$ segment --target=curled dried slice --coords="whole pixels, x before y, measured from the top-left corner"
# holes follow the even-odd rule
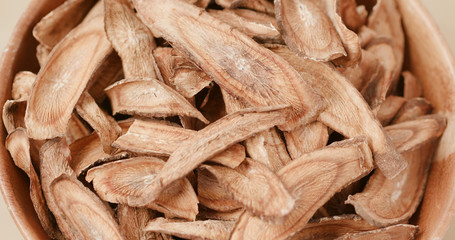
[[[222,185],[218,182],[216,177],[208,171],[198,167],[197,178],[197,189],[199,202],[206,207],[217,211],[226,212],[233,211],[241,208],[241,205],[234,201],[232,197]]]
[[[162,218],[156,218],[148,223],[144,231],[151,231],[164,233],[187,239],[215,240],[225,240],[229,239],[229,234],[233,228],[235,223],[234,221],[229,221],[211,220],[188,222],[181,221]]]
[[[294,200],[281,181],[272,171],[262,164],[251,159],[247,159],[238,167],[234,169],[221,166],[202,165],[199,169],[208,171],[215,176],[219,184],[229,192],[233,199],[245,207],[253,216],[257,216],[261,218],[275,219],[279,219],[290,213],[294,206]]]
[[[169,156],[186,140],[194,136],[198,132],[191,130],[173,126],[166,122],[162,121],[152,121],[134,120],[134,121],[126,133],[117,139],[113,144],[116,147],[121,149],[139,153],[156,155],[161,156]],[[245,158],[245,149],[241,144],[236,144],[211,158],[210,161],[215,162],[233,168],[237,167]]]
[[[39,72],[31,93],[26,113],[25,120],[29,137],[36,139],[48,139],[65,135],[67,125],[76,104],[97,65],[105,58],[112,49],[109,42],[105,36],[103,20],[102,16],[99,16],[78,26],[62,41],[58,44],[52,52],[46,64]]]
[[[422,86],[420,80],[415,77],[412,73],[408,71],[403,71],[402,74],[404,80],[404,84],[403,97],[406,99],[410,99],[417,98],[422,96],[422,90],[423,92]]]
[[[119,223],[121,232],[125,239],[130,240],[140,240],[147,239],[156,240],[156,233],[143,231],[148,222],[153,218],[155,214],[149,209],[143,208],[138,208],[130,207],[121,203],[117,208],[116,216],[117,216]]]
[[[209,123],[207,119],[181,95],[171,88],[158,80],[143,78],[138,79],[130,79],[119,81],[105,89],[106,93],[111,101],[112,110],[114,114],[118,113],[144,116],[149,117],[163,117],[180,115],[193,117],[198,119],[205,123]]]
[[[337,67],[337,70],[351,82],[354,86],[354,87],[360,91],[362,91],[368,84],[381,76],[381,71],[382,69],[378,60],[377,57],[370,52],[362,50],[362,57],[357,65],[346,67]]]
[[[91,129],[81,120],[79,115],[77,113],[73,112],[70,119],[69,118],[66,135],[65,137],[69,145],[79,139],[83,138],[91,134]]]
[[[338,0],[339,7],[339,15],[340,15],[343,22],[350,30],[357,32],[361,27],[365,25],[366,21],[367,21],[368,13],[365,8],[365,6],[361,5],[357,6],[357,4],[355,0]]]
[[[378,110],[376,116],[383,126],[389,125],[390,123],[394,118],[405,103],[406,99],[402,97],[395,96],[391,96],[387,97],[385,101],[378,107]]]
[[[213,17],[208,13],[192,5],[175,0],[170,0],[163,2],[159,0],[135,0],[134,3],[139,15],[156,36],[160,36],[171,42],[174,47],[180,50],[211,76],[218,85],[232,95],[251,107],[259,107],[283,105],[291,105],[293,114],[289,116],[287,123],[278,127],[284,130],[290,130],[299,125],[310,122],[315,119],[322,107],[320,97],[304,82],[296,71],[285,61],[237,30]],[[156,8],[157,4],[161,8]]]
[[[275,18],[263,13],[259,13],[251,10],[245,9],[225,9],[223,10],[209,10],[210,15],[228,24],[249,36],[257,40],[265,42],[282,42],[281,35],[278,28]]]
[[[430,102],[427,100],[423,98],[413,98],[415,99],[410,99],[405,103],[403,105],[397,114],[391,124],[395,124],[411,120],[413,120],[421,116],[423,116],[432,112],[433,108]]]
[[[416,238],[418,231],[418,226],[411,225],[405,224],[400,224],[385,228],[357,233],[347,234],[344,236],[338,238],[335,240],[381,240],[385,239],[396,240],[412,240]]]
[[[328,128],[323,124],[319,122],[314,122],[296,129],[292,131],[288,132],[284,132],[284,137],[286,141],[287,150],[292,159],[296,159],[306,153],[314,151],[326,146],[329,138]]]
[[[274,14],[274,4],[266,0],[235,0],[230,4],[229,8],[246,8],[254,10],[259,12],[263,12],[273,16]]]
[[[325,101],[326,109],[319,115],[318,120],[334,130],[348,137],[366,136],[368,143],[372,150],[375,162],[379,168],[387,178],[392,178],[400,173],[406,166],[406,162],[396,150],[391,141],[378,121],[358,91],[343,77],[325,64],[300,58],[284,46],[270,46],[272,50],[281,56],[293,65],[302,76]]]
[[[90,125],[96,132],[100,138],[104,151],[109,154],[112,154],[115,149],[111,144],[122,134],[122,129],[119,125],[114,118],[109,115],[100,108],[90,94],[86,92],[84,92],[76,105],[76,109],[79,115],[90,124]]]
[[[357,34],[360,42],[361,47],[364,48],[370,43],[372,42],[372,40],[376,38],[376,32],[368,27],[364,25],[359,29]]]
[[[199,7],[202,8],[207,8],[207,6],[213,1],[211,0],[184,0],[187,1],[189,3],[194,4],[194,5]]]
[[[47,61],[51,51],[52,51],[52,49],[42,44],[39,44],[36,49],[36,57],[38,61],[40,67],[43,67]]]
[[[296,197],[295,207],[283,221],[275,222],[267,222],[251,215],[247,211],[242,215],[236,225],[231,235],[231,240],[242,239],[271,239],[275,240],[287,238],[304,227],[308,221],[319,208],[337,192],[349,184],[356,181],[366,175],[373,170],[373,164],[369,147],[364,139],[354,139],[345,141],[339,143],[311,153],[306,154],[288,164],[277,173],[279,177],[290,192],[292,196]]]
[[[25,100],[29,98],[32,87],[33,84],[36,78],[36,74],[33,73],[28,71],[23,71],[16,74],[12,85],[11,95],[13,100],[18,100],[22,99]]]
[[[299,56],[318,61],[329,61],[340,57],[346,55],[345,50],[339,36],[330,19],[324,11],[317,6],[313,1],[309,0],[304,1],[300,0],[277,0],[275,3],[275,12],[278,24],[284,40],[291,50],[297,53]]]
[[[198,218],[202,219],[203,220],[212,219],[216,220],[233,221],[237,221],[240,216],[245,210],[241,208],[237,209],[227,212],[223,212],[209,209],[202,206],[201,206],[199,210]]]
[[[48,47],[52,48],[56,45],[75,27],[83,20],[85,16],[93,6],[97,2],[94,0],[68,0],[61,5],[57,8],[48,14],[34,27],[33,32],[33,36],[42,44]]]
[[[15,165],[25,172],[29,177],[30,175],[32,164],[30,153],[30,143],[26,133],[26,130],[20,127],[13,130],[8,136],[5,141],[5,147],[10,153]]]
[[[146,78],[159,79],[155,69],[156,65],[152,52],[156,45],[153,35],[147,27],[136,16],[129,0],[104,0],[105,16],[105,27],[107,36],[122,60],[124,74],[126,79],[139,78]]]
[[[2,116],[2,120],[6,130],[7,130],[8,135],[9,134],[19,127],[25,128],[25,124],[24,119],[25,114],[27,105],[27,101],[25,100],[7,100],[4,105],[3,107]]]
[[[178,181],[171,185],[154,201],[147,198],[147,194],[150,190],[151,184],[156,175],[162,168],[165,162],[159,159],[150,157],[138,157],[105,164],[91,169],[87,173],[86,180],[93,183],[94,188],[98,194],[103,200],[114,203],[126,204],[133,207],[148,207],[164,213],[168,217],[176,217],[194,220],[198,211],[197,208],[197,197],[189,181],[185,178]]]
[[[168,160],[161,170],[152,181],[149,186],[149,190],[144,198],[150,201],[156,199],[164,189],[177,180],[183,177],[196,168],[202,163],[223,151],[234,144],[244,140],[256,133],[269,129],[276,125],[283,124],[288,117],[289,111],[289,107],[285,106],[278,107],[258,108],[252,108],[238,111],[228,115],[200,130],[195,135],[184,142],[173,152]]]

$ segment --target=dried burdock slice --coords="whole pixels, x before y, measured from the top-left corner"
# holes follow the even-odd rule
[[[148,223],[145,229],[145,231],[159,232],[187,239],[215,240],[225,240],[229,239],[229,235],[235,225],[234,221],[207,220],[203,221],[199,221],[187,222],[179,220],[175,220],[162,218],[156,218]]]
[[[403,98],[407,99],[411,99],[421,97],[423,89],[422,90],[422,85],[419,79],[416,78],[412,73],[408,71],[403,71],[402,74],[404,82]]]
[[[291,50],[297,53],[299,56],[318,61],[329,61],[346,55],[341,39],[331,21],[323,9],[320,9],[314,1],[308,0],[277,0],[275,3],[275,12],[278,24],[284,40]]]
[[[363,232],[357,233],[346,234],[346,235],[338,238],[335,240],[381,240],[385,239],[396,240],[412,240],[416,238],[419,229],[418,226],[411,225],[407,224],[399,224],[396,225],[380,229]]]
[[[74,142],[79,139],[83,138],[91,134],[91,129],[81,120],[79,115],[77,113],[73,112],[70,119],[69,119],[67,127],[67,131],[65,137],[69,145],[70,144]]]
[[[216,177],[208,171],[202,168],[198,168],[197,175],[197,185],[198,199],[201,204],[208,208],[218,211],[223,212],[227,212],[237,210],[241,208],[242,206],[236,202],[223,186],[219,183]]]
[[[433,108],[431,104],[428,100],[418,97],[420,98],[416,98],[410,99],[404,104],[396,115],[392,122],[392,124],[400,123],[403,122],[416,119],[418,117],[423,116],[432,112]]]
[[[105,58],[112,49],[110,44],[105,35],[104,30],[103,17],[99,16],[78,26],[62,41],[58,44],[52,52],[46,64],[39,72],[31,93],[25,119],[26,124],[29,137],[36,139],[48,139],[65,135],[67,125],[76,104],[97,65]]]
[[[285,217],[283,221],[273,222],[268,222],[252,216],[247,211],[241,216],[234,229],[231,235],[231,240],[240,239],[272,239],[274,240],[287,238],[304,227],[316,211],[337,192],[351,183],[356,181],[366,175],[373,170],[373,164],[370,150],[365,139],[353,139],[338,143],[320,150],[306,154],[288,164],[278,172],[278,176],[296,200],[294,209]]]
[[[253,216],[257,216],[261,218],[274,220],[279,219],[287,215],[293,209],[295,201],[278,177],[266,166],[258,162],[251,159],[247,159],[238,167],[234,169],[221,166],[202,165],[199,169],[208,171],[215,176],[219,184],[231,194],[232,198],[246,208]]]
[[[187,1],[189,3],[193,4],[198,7],[203,8],[207,8],[207,6],[213,1],[211,0],[184,0]]]
[[[129,0],[104,0],[105,16],[105,23],[106,33],[112,45],[122,59],[124,75],[126,79],[139,78],[147,78],[158,79],[158,76],[156,72],[156,64],[152,52],[156,45],[153,35],[147,27],[137,18]]]
[[[48,14],[34,27],[33,32],[33,36],[42,44],[48,47],[52,48],[56,45],[75,27],[83,20],[85,16],[93,6],[97,2],[94,0],[70,0],[65,2],[57,8]]]
[[[273,16],[275,14],[274,11],[274,4],[266,0],[234,0],[230,6],[228,7],[231,8],[246,8],[254,10],[258,12],[262,12]]]
[[[155,79],[141,78],[139,79],[128,79],[117,82],[105,89],[105,91],[111,101],[112,110],[115,115],[116,113],[144,116],[149,117],[186,116],[193,117],[198,119],[205,123],[209,123],[207,119],[181,95],[170,87]]]
[[[406,162],[397,151],[382,127],[360,94],[345,78],[325,64],[300,58],[284,46],[276,46],[270,46],[274,52],[275,52],[291,63],[302,76],[313,88],[316,92],[322,96],[327,108],[319,115],[318,120],[327,126],[347,137],[366,136],[368,143],[372,150],[375,163],[387,178],[392,178],[400,173],[406,166]]]
[[[263,164],[267,167],[274,172],[276,172],[291,161],[291,159],[286,149],[286,146],[277,129],[272,127],[271,129],[261,132],[245,140],[245,147],[250,157],[259,162]]]
[[[105,152],[111,155],[117,148],[112,147],[112,143],[121,135],[122,129],[113,117],[109,115],[100,108],[90,94],[85,91],[81,96],[76,106],[76,110],[81,117],[86,120],[99,136]]]
[[[305,154],[319,149],[327,145],[329,137],[328,129],[325,125],[317,121],[296,129],[290,132],[283,132],[286,143],[287,149],[292,159],[296,159]]]
[[[367,21],[368,13],[364,5],[357,6],[357,4],[355,0],[338,0],[337,4],[339,4],[338,9],[339,7],[339,15],[340,15],[343,22],[346,26],[348,28],[353,31],[357,32],[361,27],[365,25],[366,21]]]
[[[315,239],[322,240],[331,240],[349,233],[355,233],[365,231],[375,230],[376,228],[360,217],[356,215],[344,215],[338,216],[318,219],[314,221],[309,222],[304,228],[288,239],[291,240],[311,240]]]
[[[185,177],[171,185],[154,201],[147,197],[151,184],[156,177],[157,173],[161,170],[165,162],[159,159],[150,157],[138,157],[134,158],[107,163],[91,169],[87,173],[86,180],[93,183],[94,188],[98,194],[103,200],[114,203],[126,204],[133,207],[148,207],[164,213],[168,218],[175,217],[184,218],[190,220],[194,220],[198,212],[197,205],[198,202],[197,197],[189,181]]]
[[[23,99],[21,100],[7,100],[4,105],[3,107],[2,116],[2,120],[6,130],[7,130],[8,135],[9,134],[19,127],[25,128],[25,124],[24,119],[25,114],[27,105],[27,101]]]
[[[15,165],[25,172],[29,177],[30,175],[32,164],[30,153],[30,143],[24,128],[18,127],[9,134],[5,141],[5,147],[10,153]]]
[[[390,95],[392,96],[387,97],[385,101],[379,106],[376,115],[377,119],[380,121],[383,126],[389,125],[389,124],[397,114],[402,107],[405,103],[406,99],[402,97],[396,96]]]
[[[388,126],[385,129],[387,133],[390,137],[399,152],[402,153],[415,150],[425,144],[440,137],[444,131],[446,127],[446,119],[440,115],[435,114],[421,117],[414,120]]]
[[[36,74],[33,73],[28,71],[23,71],[16,74],[12,84],[11,95],[13,100],[21,100],[19,99],[27,100],[30,95],[30,91],[31,93],[32,86],[36,78]]]
[[[285,125],[279,126],[283,130],[290,130],[300,125],[313,121],[322,108],[320,97],[304,82],[296,71],[285,61],[237,30],[213,17],[208,13],[192,5],[175,0],[171,0],[164,2],[157,0],[135,0],[134,3],[139,15],[156,36],[160,36],[171,42],[174,47],[180,50],[211,76],[216,83],[230,94],[252,107],[259,107],[283,105],[291,105],[293,114],[289,116],[288,120]],[[155,7],[160,4],[160,8]]]
[[[226,9],[222,10],[209,10],[210,15],[228,24],[249,36],[259,41],[266,42],[282,42],[281,35],[278,29],[278,26],[274,17],[261,13],[246,9]]]
[[[237,221],[241,215],[245,210],[241,208],[237,209],[227,212],[218,211],[209,209],[202,206],[200,206],[199,210],[198,219],[205,220],[211,219],[215,220],[232,221]]]
[[[370,28],[366,26],[362,26],[358,31],[358,37],[362,48],[366,47],[372,40],[376,38],[376,32]]]
[[[337,67],[337,70],[351,82],[354,86],[354,87],[360,91],[365,88],[367,84],[373,81],[377,78],[381,76],[381,71],[382,69],[378,60],[376,56],[369,52],[362,49],[362,57],[357,65],[346,67]]]
[[[38,61],[40,67],[43,67],[47,61],[51,51],[52,51],[52,49],[42,44],[39,44],[36,49],[36,57]]]
[[[123,204],[119,204],[117,208],[116,216],[119,222],[120,230],[125,239],[130,240],[138,240],[149,239],[156,240],[156,233],[152,232],[148,232],[144,231],[145,227],[150,220],[154,218],[155,214],[150,209],[144,208],[136,208],[127,206]]]
[[[152,121],[134,120],[134,121],[126,133],[117,139],[112,145],[116,147],[125,150],[144,154],[148,154],[160,156],[169,156],[185,141],[197,134],[196,131],[174,126],[164,121]],[[211,158],[210,161],[214,162],[233,168],[237,167],[245,158],[245,149],[241,144],[236,144]]]
[[[230,114],[211,124],[196,133],[195,135],[184,142],[174,151],[160,172],[156,176],[150,184],[150,187],[146,197],[149,201],[156,199],[162,191],[175,181],[183,177],[202,163],[210,159],[231,146],[250,137],[255,134],[284,123],[288,117],[290,109],[288,106],[277,106],[279,107],[253,108],[237,111],[236,113]]]

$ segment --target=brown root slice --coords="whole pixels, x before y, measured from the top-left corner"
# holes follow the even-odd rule
[[[26,100],[29,98],[32,87],[33,84],[36,78],[36,74],[33,73],[28,71],[23,71],[16,74],[12,84],[11,95],[13,100]]]
[[[405,224],[396,225],[380,229],[363,232],[346,234],[346,235],[335,239],[338,240],[381,240],[385,239],[398,240],[412,240],[416,238],[419,229],[418,226],[411,225]]]
[[[114,146],[124,150],[145,154],[148,154],[160,156],[169,156],[185,141],[193,137],[197,134],[197,131],[186,129],[179,127],[172,126],[165,122],[161,121],[151,121],[135,120],[126,133],[118,138],[113,144]],[[237,167],[245,158],[245,148],[239,144],[235,144],[213,157],[208,161],[214,162],[233,168]]]
[[[431,113],[433,109],[431,103],[427,100],[423,98],[415,98],[407,100],[407,101],[402,107],[396,115],[391,124],[395,124],[411,120],[413,120],[421,116],[423,116]]]
[[[402,107],[406,102],[406,99],[402,97],[396,96],[390,96],[386,98],[386,99],[378,108],[376,115],[377,119],[380,121],[382,126],[386,126],[390,124],[390,123],[395,117]]]
[[[2,115],[2,119],[4,126],[7,131],[8,134],[12,133],[15,129],[21,127],[21,128],[25,128],[25,124],[24,119],[25,114],[27,105],[27,100],[22,99],[24,100],[7,100],[4,105],[3,108]]]
[[[349,233],[354,233],[366,231],[375,230],[377,227],[372,226],[366,221],[360,217],[356,215],[343,215],[339,216],[317,219],[316,221],[310,221],[303,229],[296,233],[291,237],[287,240],[311,240],[315,239],[322,240],[332,240],[339,237]]]
[[[364,48],[374,39],[376,38],[376,32],[370,28],[366,26],[362,26],[358,31],[358,36],[360,43],[361,47]]]
[[[370,178],[366,187],[363,192],[350,196],[346,202],[354,206],[357,213],[370,223],[376,226],[387,226],[407,221],[415,212],[423,196],[424,190],[434,148],[431,141],[441,136],[446,126],[445,119],[437,115],[431,115],[417,120],[389,126],[386,129],[394,143],[407,161],[409,166],[399,175],[393,179],[387,179],[379,172],[375,172]]]
[[[185,176],[204,162],[235,144],[244,140],[259,132],[269,129],[274,126],[284,123],[288,117],[291,109],[287,106],[278,106],[280,107],[253,108],[237,111],[236,113],[230,114],[211,124],[199,131],[192,137],[182,143],[172,154],[164,166],[151,183],[144,200],[152,201],[158,197],[165,188],[177,180]]]
[[[197,197],[189,181],[185,177],[171,184],[154,202],[147,198],[147,194],[153,186],[151,184],[156,177],[157,173],[163,168],[165,162],[159,159],[150,157],[138,157],[105,164],[91,169],[87,173],[86,180],[93,183],[95,190],[102,199],[109,202],[116,203],[125,204],[132,207],[147,207],[164,213],[169,218],[175,217],[184,218],[190,220],[195,220],[198,210],[197,206],[198,202]]]
[[[140,78],[138,79],[128,79],[117,82],[105,89],[106,93],[111,101],[112,110],[114,114],[118,113],[143,116],[148,117],[161,117],[176,116],[180,115],[193,117],[198,119],[207,124],[209,123],[207,119],[181,95],[170,87],[159,81],[154,79]]]
[[[42,44],[52,49],[55,46],[75,27],[82,21],[91,8],[95,5],[96,1],[94,0],[70,0],[65,2],[57,8],[48,14],[34,27],[33,32],[33,36]]]
[[[241,215],[245,210],[241,208],[226,212],[209,209],[202,206],[200,206],[198,215],[198,219],[205,220],[214,219],[212,220],[237,221]]]
[[[340,38],[328,15],[313,1],[285,0],[277,0],[275,3],[275,13],[277,18],[277,22],[281,31],[284,40],[291,50],[295,51],[299,56],[318,61],[328,61],[347,55]],[[312,34],[307,34],[310,30]]]
[[[362,57],[358,64],[352,66],[346,67],[337,67],[337,70],[348,80],[353,84],[356,89],[360,91],[365,88],[368,84],[376,79],[380,76],[382,70],[379,62],[376,56],[369,52],[362,49]]]
[[[305,154],[319,149],[326,146],[329,138],[328,129],[325,125],[319,122],[314,122],[296,129],[292,131],[288,132],[284,132],[284,137],[286,141],[287,150],[292,159],[296,159]]]
[[[112,154],[116,149],[112,147],[112,143],[121,135],[122,129],[112,116],[109,115],[100,108],[90,94],[84,91],[76,106],[76,110],[81,117],[88,122],[98,135],[100,139],[103,146],[103,150],[108,154]]]
[[[25,120],[29,137],[36,139],[48,139],[65,135],[67,129],[67,125],[77,101],[87,85],[93,72],[97,66],[112,50],[111,46],[104,33],[104,25],[102,16],[98,16],[78,26],[54,48],[45,66],[39,72],[31,93],[26,113]]]
[[[198,7],[203,8],[207,8],[208,6],[212,1],[213,0],[184,0],[187,1],[189,3],[193,4]]]
[[[229,212],[239,210],[242,206],[235,201],[230,194],[218,181],[216,176],[208,171],[200,167],[197,172],[197,192],[199,202],[206,207],[220,212]]]
[[[234,0],[230,6],[227,7],[232,9],[237,8],[247,8],[258,12],[262,12],[272,16],[274,15],[274,4],[266,0]]]
[[[365,25],[366,21],[367,21],[368,13],[364,6],[362,5],[358,6],[355,0],[338,0],[337,2],[339,5],[339,14],[341,17],[342,21],[346,26],[346,27],[355,32],[357,32],[361,27]]]
[[[43,67],[46,63],[50,54],[50,53],[52,50],[52,49],[42,44],[39,44],[36,49],[36,57],[38,61],[40,67]]]
[[[214,175],[221,186],[229,192],[233,199],[242,205],[254,216],[266,219],[271,219],[275,220],[283,217],[290,213],[294,206],[295,201],[278,177],[268,168],[262,164],[251,159],[247,159],[238,167],[234,169],[218,166],[202,165],[200,169],[207,171]]]
[[[231,240],[240,239],[272,239],[274,240],[287,238],[304,227],[316,211],[336,193],[351,183],[358,180],[373,170],[373,163],[370,150],[365,139],[350,139],[352,140],[342,141],[320,150],[305,154],[299,158],[293,161],[280,170],[277,175],[296,200],[294,209],[285,218],[283,222],[268,222],[253,216],[247,212],[242,215],[237,223],[235,228],[231,235]]]
[[[285,61],[257,43],[249,37],[213,17],[208,13],[190,4],[174,0],[164,2],[157,0],[135,0],[134,3],[140,17],[156,36],[162,37],[172,43],[173,47],[181,51],[212,77],[215,82],[223,89],[246,104],[251,107],[260,107],[284,105],[290,105],[293,110],[285,124],[278,126],[283,130],[291,130],[300,125],[313,121],[322,109],[320,98],[312,90],[301,78],[297,72]],[[159,9],[154,6],[160,5]]]
[[[403,71],[402,74],[404,81],[404,86],[403,97],[406,99],[410,99],[417,98],[422,96],[423,88],[421,83],[420,80],[415,77],[412,73],[408,71]]]
[[[187,239],[215,240],[229,240],[229,235],[235,225],[235,221],[208,220],[202,221],[187,222],[183,221],[161,218],[156,218],[148,223],[145,229],[145,231],[159,232]]]
[[[291,63],[302,76],[302,78],[310,84],[316,92],[322,96],[327,108],[319,115],[318,120],[327,126],[347,137],[366,136],[367,141],[373,152],[375,163],[387,178],[392,178],[400,173],[406,166],[406,162],[397,151],[382,127],[358,91],[342,76],[325,64],[309,60],[302,59],[297,56],[286,47],[277,45],[270,46],[273,51]]]
[[[29,177],[30,175],[32,163],[30,153],[30,143],[24,128],[19,127],[15,129],[15,130],[8,134],[8,136],[5,141],[5,145],[6,149],[10,152],[11,157],[14,161],[15,165],[25,172]]]
[[[268,15],[263,13],[259,13],[251,10],[245,9],[226,9],[222,10],[209,10],[210,15],[228,24],[249,36],[255,39],[263,42],[278,43],[282,43],[281,35],[278,29],[278,26],[274,17]]]
[[[144,208],[136,208],[127,206],[123,204],[118,204],[116,215],[118,219],[121,232],[125,239],[130,240],[138,240],[147,239],[156,240],[156,233],[143,231],[149,221],[155,217],[155,214],[150,209]]]
[[[92,130],[90,128],[81,118],[76,112],[73,112],[68,122],[67,129],[65,136],[66,140],[67,140],[68,144],[71,144],[79,139],[83,138],[91,134]]]
[[[156,46],[156,44],[153,36],[149,29],[138,18],[128,0],[104,0],[105,16],[105,27],[107,36],[114,48],[122,59],[124,75],[126,79],[141,78],[159,79],[156,70],[156,63],[153,54],[153,50]]]

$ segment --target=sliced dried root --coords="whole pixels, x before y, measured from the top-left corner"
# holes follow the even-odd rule
[[[405,224],[396,225],[380,229],[357,233],[347,234],[344,236],[338,238],[335,240],[381,240],[385,239],[398,240],[411,240],[416,238],[418,231],[418,226],[411,225]]]
[[[292,159],[296,159],[305,154],[319,149],[326,146],[329,138],[328,128],[323,124],[319,122],[315,122],[299,128],[298,128],[293,131],[289,132],[284,132],[284,137],[286,141],[287,150]]]
[[[406,99],[410,99],[417,98],[422,96],[422,91],[423,91],[421,83],[412,73],[408,71],[403,71],[402,74],[404,80],[404,84],[403,97]]]
[[[70,144],[78,140],[87,136],[91,134],[91,129],[86,124],[77,113],[73,112],[71,115],[71,117],[68,122],[67,129],[65,136],[66,140],[67,140],[68,144]]]
[[[414,98],[406,101],[400,109],[398,113],[396,115],[391,124],[395,124],[411,120],[413,120],[421,116],[423,116],[431,113],[433,109],[431,103],[427,100],[423,98]]]
[[[116,215],[118,219],[121,232],[125,239],[130,240],[135,240],[150,239],[154,240],[157,239],[157,233],[143,231],[147,224],[155,215],[150,209],[129,207],[129,206],[123,204],[119,204],[117,208]]]
[[[390,124],[390,123],[395,117],[402,107],[406,102],[406,99],[402,97],[394,96],[390,96],[386,98],[386,99],[378,108],[376,115],[377,119],[381,122],[381,125],[386,126]]]
[[[2,115],[2,119],[4,126],[7,131],[8,134],[12,133],[15,129],[21,127],[21,128],[25,128],[25,124],[24,119],[26,113],[27,101],[28,100],[7,100],[4,105],[3,108]]]
[[[28,71],[23,71],[16,74],[14,79],[13,82],[11,92],[11,96],[13,100],[26,100],[29,98],[32,87],[33,84],[36,78],[36,74],[33,73]]]

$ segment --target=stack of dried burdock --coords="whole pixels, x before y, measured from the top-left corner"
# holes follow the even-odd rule
[[[42,69],[37,73],[21,72],[17,74],[12,86],[12,98],[3,107],[4,124],[9,134],[6,144],[14,162],[30,176],[30,195],[43,228],[55,239],[313,239],[413,239],[419,227],[407,224],[421,201],[434,148],[445,127],[445,118],[431,113],[432,105],[422,97],[422,85],[409,71],[402,72],[404,57],[404,38],[400,14],[394,1],[316,0],[211,0],[68,0],[37,23],[33,33],[38,42],[37,57]]]

